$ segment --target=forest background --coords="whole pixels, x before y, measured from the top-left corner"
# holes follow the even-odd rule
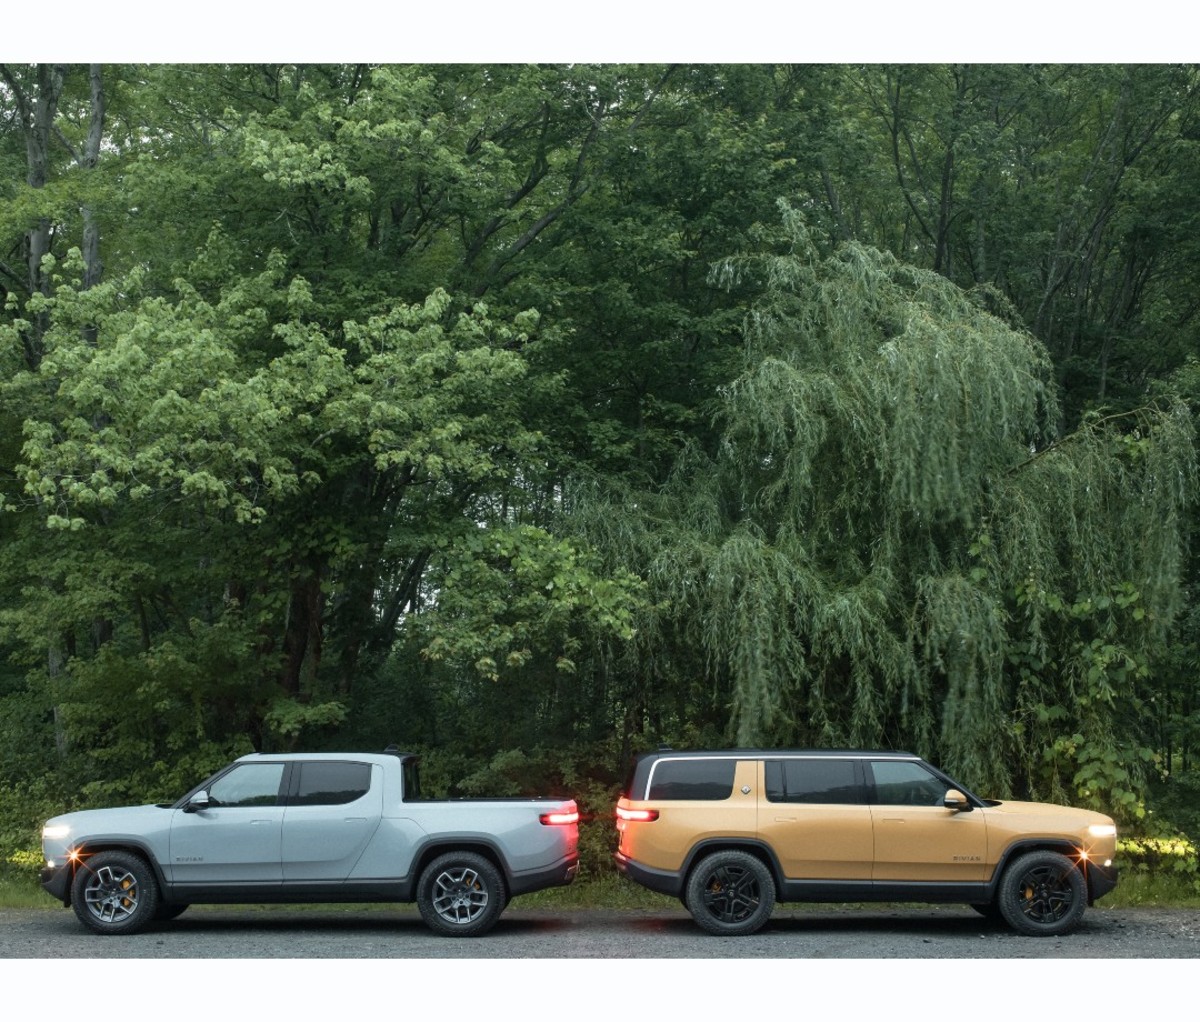
[[[872,746],[920,752],[984,795],[1058,800],[1110,811],[1130,836],[1127,862],[1170,869],[1195,888],[1200,809],[1195,411],[1200,394],[1200,68],[1173,64],[4,65],[0,78],[0,859],[32,870],[42,817],[73,807],[172,799],[232,757],[252,750],[404,747],[423,754],[425,785],[438,795],[572,794],[586,810],[584,876],[607,875],[612,805],[631,754],[658,745]]]

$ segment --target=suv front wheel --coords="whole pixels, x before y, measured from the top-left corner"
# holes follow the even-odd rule
[[[1076,864],[1064,855],[1050,851],[1034,851],[1019,857],[1004,871],[997,894],[997,904],[1005,921],[1017,932],[1031,936],[1055,936],[1067,933],[1078,925],[1086,906],[1086,881]]]
[[[684,903],[698,925],[711,934],[725,936],[753,934],[764,926],[772,913],[776,895],[774,881],[768,868],[756,856],[740,851],[724,851],[705,856],[691,873],[685,889]]]

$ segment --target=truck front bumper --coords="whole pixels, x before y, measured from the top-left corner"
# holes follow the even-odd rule
[[[70,889],[73,877],[73,870],[71,862],[44,866],[40,872],[41,887],[65,906],[70,904]]]

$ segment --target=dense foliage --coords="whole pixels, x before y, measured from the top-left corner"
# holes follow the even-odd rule
[[[988,794],[1064,799],[1143,820],[1151,794],[1183,818],[1200,734],[1194,507],[1200,237],[1200,72],[1192,66],[580,66],[3,65],[0,81],[0,844],[17,848],[47,808],[172,796],[238,751],[402,744],[425,752],[431,789],[465,793],[572,792],[602,818],[631,751],[654,744],[845,744],[912,748]]]

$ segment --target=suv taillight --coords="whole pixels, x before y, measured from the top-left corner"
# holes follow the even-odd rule
[[[617,806],[616,811],[617,818],[623,820],[633,822],[652,822],[658,819],[660,813],[656,810],[648,809],[633,809]]]

